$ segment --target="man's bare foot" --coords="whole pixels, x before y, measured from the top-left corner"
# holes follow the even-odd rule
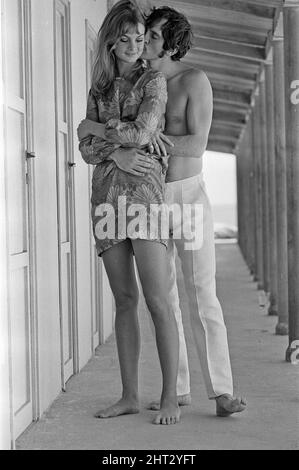
[[[216,398],[216,415],[220,417],[227,417],[234,413],[241,412],[245,410],[246,406],[246,401],[242,398],[237,398],[232,396],[228,394],[224,394]]]
[[[159,424],[166,425],[175,424],[179,422],[180,420],[180,409],[178,405],[172,400],[164,400],[161,404],[160,412],[157,415],[153,421],[153,424]]]
[[[103,410],[101,410],[94,415],[97,418],[108,418],[115,417],[126,414],[134,414],[139,413],[139,404],[137,400],[131,400],[122,398],[115,404]]]
[[[191,394],[189,393],[190,394],[181,395],[177,396],[178,405],[181,406],[187,406],[191,404]],[[160,409],[160,402],[151,402],[147,407],[147,409],[157,411],[161,410]]]

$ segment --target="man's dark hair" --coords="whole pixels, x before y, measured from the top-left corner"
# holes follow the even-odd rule
[[[177,49],[177,52],[170,57],[174,61],[178,61],[183,57],[184,57],[192,45],[192,37],[193,37],[191,25],[185,16],[181,13],[167,6],[156,8],[154,8],[146,20],[146,25],[147,29],[151,28],[156,23],[164,19],[168,20],[161,28],[164,41],[163,47],[164,51],[174,50]]]

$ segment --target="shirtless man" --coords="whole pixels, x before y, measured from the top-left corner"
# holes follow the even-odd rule
[[[246,405],[243,399],[233,397],[233,385],[226,330],[220,305],[216,295],[215,278],[215,257],[214,236],[212,215],[202,176],[202,156],[206,148],[212,117],[212,90],[208,79],[204,72],[187,67],[179,61],[190,49],[192,33],[190,25],[183,15],[168,7],[153,10],[147,21],[148,27],[144,57],[153,69],[161,71],[168,81],[168,102],[166,114],[166,127],[164,132],[167,137],[160,136],[152,144],[156,151],[165,150],[170,155],[167,176],[166,201],[170,204],[201,204],[203,208],[203,243],[200,249],[184,250],[185,239],[174,239],[169,241],[168,253],[169,257],[170,301],[175,313],[179,331],[180,351],[177,390],[179,405],[188,405],[191,401],[188,361],[176,280],[175,257],[175,247],[181,260],[184,280],[188,298],[192,330],[209,398],[216,400],[216,415],[227,416],[244,410]],[[136,149],[118,149],[109,156],[121,170],[137,175],[151,171],[144,151]],[[98,416],[105,417],[117,416],[128,412],[119,408],[112,407]],[[152,404],[150,408],[155,409],[160,405]],[[172,227],[173,233],[177,227]],[[171,141],[174,145],[167,145]]]
[[[173,239],[169,241],[168,253],[169,259],[170,300],[175,313],[179,331],[180,346],[179,369],[177,384],[178,401],[180,405],[188,405],[191,401],[188,361],[176,280],[175,255],[175,247],[180,258],[189,305],[191,324],[209,399],[216,399],[216,412],[218,416],[227,416],[244,410],[246,405],[243,399],[233,397],[233,385],[226,330],[220,305],[216,295],[215,278],[215,257],[214,236],[212,215],[202,176],[202,156],[206,148],[212,117],[212,90],[208,79],[204,72],[189,68],[178,61],[186,54],[190,47],[192,34],[190,25],[183,15],[168,7],[154,9],[147,21],[146,43],[143,57],[153,69],[160,71],[165,75],[168,85],[168,98],[165,133],[174,146],[167,146],[167,152],[170,156],[167,177],[166,199],[169,204],[203,204],[203,243],[200,249],[184,250],[185,239]],[[149,169],[143,165],[142,155],[133,149],[113,153],[112,160],[125,171],[146,173]],[[157,409],[159,404],[150,404],[150,409]],[[156,149],[163,144],[159,138],[158,146],[153,142]]]
[[[183,238],[170,240],[168,250],[170,274],[170,299],[176,315],[180,340],[180,356],[177,389],[178,400],[182,406],[191,402],[188,362],[176,281],[175,256],[175,247],[180,258],[189,306],[192,329],[209,399],[216,399],[216,412],[218,416],[228,416],[233,413],[243,411],[246,405],[244,400],[233,397],[233,385],[226,330],[220,305],[216,295],[215,278],[215,253],[213,223],[211,209],[204,185],[202,173],[202,156],[206,148],[212,119],[212,107],[213,103],[212,90],[208,79],[204,72],[190,68],[179,61],[190,49],[192,33],[190,24],[183,15],[168,7],[155,8],[147,20],[147,33],[143,58],[147,60],[153,69],[161,71],[167,79],[168,93],[165,133],[175,146],[167,146],[167,150],[170,155],[167,178],[166,201],[170,204],[201,204],[203,208],[203,243],[201,247],[186,251]],[[152,404],[151,408],[156,409],[156,405]]]

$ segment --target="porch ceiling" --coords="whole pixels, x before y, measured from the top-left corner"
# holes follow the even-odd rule
[[[234,152],[241,133],[247,121],[252,99],[263,64],[268,54],[280,12],[282,8],[283,0],[182,0],[178,1],[154,0],[150,2],[156,6],[168,5],[184,13],[192,24],[194,36],[194,45],[192,49],[182,61],[187,64],[205,71],[212,84],[214,96],[214,109],[213,120],[208,145],[208,150],[227,152]]]

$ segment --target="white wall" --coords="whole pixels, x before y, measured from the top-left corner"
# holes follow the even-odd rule
[[[79,362],[80,368],[85,364],[90,357],[91,351],[91,312],[90,246],[90,235],[89,228],[90,198],[88,190],[88,165],[84,162],[78,149],[77,134],[76,130],[81,120],[85,117],[86,111],[86,33],[85,20],[86,18],[97,33],[107,10],[105,0],[100,0],[96,1],[92,0],[72,0],[71,5],[72,56],[72,61],[73,109],[74,159],[76,163],[75,174],[76,225],[77,259],[77,288],[79,339]],[[108,291],[105,295],[109,296]]]
[[[203,162],[203,166],[204,178],[207,190],[212,207],[215,223],[219,223],[237,226],[237,199],[236,176],[236,159],[235,155],[208,151],[204,153]]]

